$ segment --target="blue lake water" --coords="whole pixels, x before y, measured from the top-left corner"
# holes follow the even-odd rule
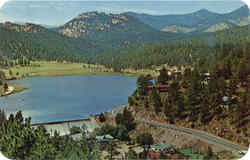
[[[23,92],[5,97],[0,98],[0,108],[4,109],[9,114],[21,110],[25,117],[30,116],[32,117],[32,123],[46,122],[67,120],[71,120],[87,118],[90,114],[94,114],[104,112],[117,106],[127,103],[128,96],[132,94],[136,87],[136,78],[132,77],[125,77],[118,75],[82,75],[78,76],[49,77],[43,77],[27,78],[12,82],[24,87],[30,88]]]

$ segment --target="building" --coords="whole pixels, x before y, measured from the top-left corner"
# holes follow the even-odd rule
[[[155,85],[151,85],[147,87],[150,93],[151,92],[152,92],[153,89],[155,89],[159,91],[160,92],[168,92],[169,85],[167,84],[162,85],[164,84],[157,84]]]
[[[155,152],[166,153],[166,152],[169,153],[174,153],[175,151],[174,147],[170,144],[166,143],[161,143],[159,144],[155,144],[151,146],[151,150]]]

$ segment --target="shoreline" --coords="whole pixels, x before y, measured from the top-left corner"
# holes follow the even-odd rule
[[[15,94],[20,93],[26,90],[28,90],[28,88],[26,88],[18,87],[14,85],[10,85],[7,92],[4,93],[0,95],[0,97],[5,97]]]
[[[60,74],[54,73],[56,74],[50,74],[44,75],[42,74],[30,75],[22,77],[20,77],[12,79],[7,79],[8,82],[14,80],[20,80],[26,78],[43,77],[56,77],[73,76],[80,75],[84,76],[87,75],[85,76],[92,75],[118,75],[126,77],[135,77],[138,75],[134,74],[127,73],[113,72],[97,72],[95,73],[87,72],[85,73],[77,73],[79,74],[73,73],[64,73],[62,74],[58,73]],[[0,97],[4,97],[18,93],[22,92],[26,90],[28,90],[28,88],[18,87],[14,85],[11,85],[9,86],[14,88],[14,90],[13,90],[9,93],[5,93],[1,95],[0,96]]]

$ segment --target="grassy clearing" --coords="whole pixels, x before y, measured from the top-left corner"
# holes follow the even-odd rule
[[[93,74],[117,74],[119,73],[111,72],[91,72],[89,68],[83,67],[83,64],[77,63],[67,63],[47,62],[34,62],[33,61],[32,66],[21,67],[19,66],[11,67],[13,68],[3,69],[8,79],[9,78],[15,77],[19,78],[24,77],[43,76],[59,76],[74,75]],[[13,71],[12,72],[12,77],[9,73],[9,70]]]

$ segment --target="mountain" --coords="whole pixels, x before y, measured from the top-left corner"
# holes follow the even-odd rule
[[[57,25],[51,25],[43,24],[39,24],[31,23],[23,22],[13,21],[15,22],[10,22],[10,23],[22,25],[29,24],[38,25],[43,27],[49,29],[57,28],[59,26]]]
[[[26,23],[22,25],[17,24],[9,22],[5,22],[7,23],[0,24],[1,27],[7,30],[17,32],[33,33],[45,32],[46,30],[46,29],[38,25],[33,24],[29,23]]]
[[[0,60],[7,59],[5,60],[12,59],[19,59],[20,57],[24,57],[30,60],[60,60],[79,61],[83,59],[83,57],[91,57],[101,53],[105,51],[105,47],[100,45],[93,41],[86,40],[80,39],[69,38],[58,33],[52,30],[47,29],[39,25],[29,23],[21,25],[8,22],[6,23],[0,24]]]
[[[213,33],[214,38],[215,42],[218,42],[218,44],[223,43],[221,42],[226,43],[238,44],[249,43],[250,41],[250,25],[246,25],[246,26],[237,27],[230,29]]]
[[[135,44],[156,43],[169,40],[174,39],[182,35],[171,33],[167,33],[154,29],[150,26],[141,22],[135,17],[124,14],[109,14],[97,12],[87,12],[89,13],[84,13],[74,18],[61,27],[57,28],[57,31],[63,35],[73,38],[78,38],[86,40],[91,40],[96,41],[112,48],[117,48]]]
[[[126,14],[137,18],[144,23],[147,24],[156,29],[168,32],[187,33],[196,32],[200,33],[201,32],[213,32],[234,27],[237,26],[241,26],[250,24],[250,20],[249,22],[250,17],[249,10],[248,6],[244,6],[232,12],[224,14],[220,14],[208,11],[209,10],[203,9],[202,9],[196,12],[187,14],[179,15],[160,15],[158,16],[156,15],[140,14],[132,12],[127,12]]]

